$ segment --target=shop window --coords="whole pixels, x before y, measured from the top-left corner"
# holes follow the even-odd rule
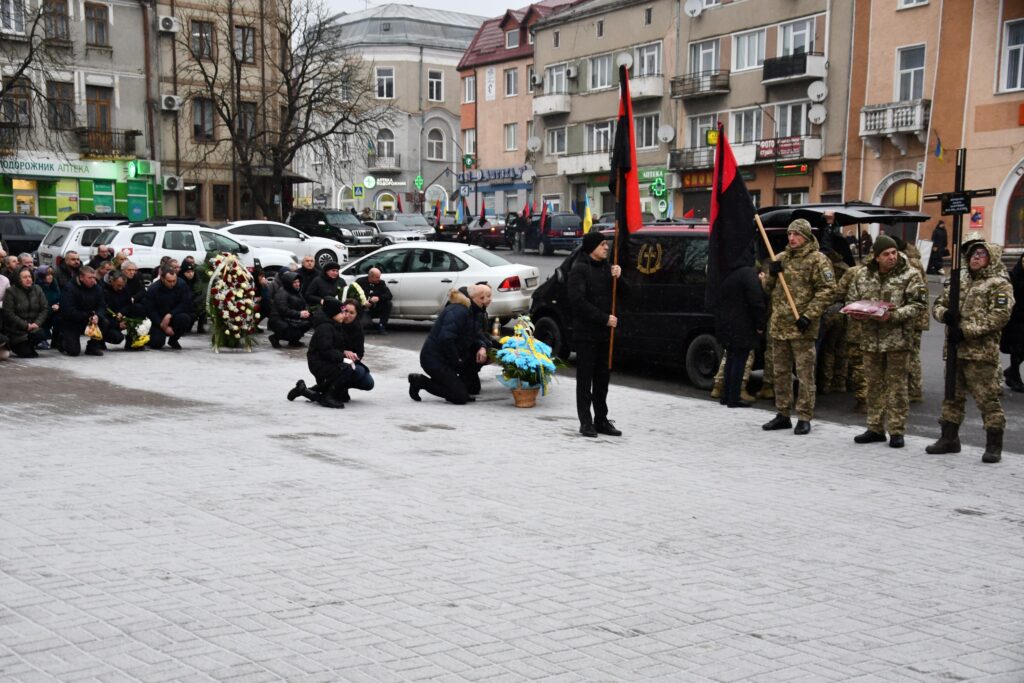
[[[199,217],[204,215],[202,208],[202,184],[190,184],[185,186],[184,209],[185,215]]]
[[[212,189],[212,218],[217,219],[226,219],[229,217],[230,195],[230,185],[213,184]]]

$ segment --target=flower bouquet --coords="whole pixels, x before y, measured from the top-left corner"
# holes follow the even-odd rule
[[[535,403],[537,391],[546,396],[548,387],[554,377],[556,370],[555,362],[551,357],[552,348],[533,337],[534,327],[529,318],[524,316],[515,320],[513,326],[513,334],[500,339],[501,346],[493,356],[502,369],[502,374],[498,376],[498,381],[513,391],[518,407],[530,407]],[[526,391],[533,400],[526,399],[523,395],[516,393]]]
[[[222,348],[244,348],[250,351],[253,344],[252,337],[260,317],[255,301],[256,293],[253,277],[235,255],[226,253],[216,255],[209,263],[210,277],[207,289],[206,306],[212,329],[212,346],[215,352]]]
[[[128,344],[128,348],[137,349],[145,346],[150,340],[149,332],[151,328],[151,321],[145,317],[139,318],[129,317],[116,313],[108,308],[107,311],[110,317],[125,325],[124,330]]]

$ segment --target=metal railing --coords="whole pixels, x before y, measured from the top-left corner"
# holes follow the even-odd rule
[[[142,131],[136,130],[104,129],[85,127],[76,127],[74,132],[79,142],[80,153],[86,157],[121,158],[134,158],[136,154],[136,137],[142,135]]]
[[[400,169],[401,165],[400,154],[386,155],[388,156],[371,153],[367,155],[367,167],[373,169]]]
[[[671,150],[669,154],[669,167],[673,169],[680,169],[684,170],[712,168],[714,164],[714,147],[701,147]]]
[[[730,70],[713,70],[700,72],[674,77],[671,82],[671,93],[673,98],[683,98],[722,94],[730,92]]]
[[[803,52],[779,57],[764,59],[762,80],[765,81],[806,75],[808,70],[808,56],[823,56],[823,53],[810,53]]]

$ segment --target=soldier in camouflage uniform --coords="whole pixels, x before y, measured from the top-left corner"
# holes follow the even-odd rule
[[[983,418],[987,439],[982,462],[995,463],[1000,461],[1006,419],[1000,402],[1001,388],[999,345],[1001,331],[1009,320],[1014,301],[1012,286],[1001,261],[1002,247],[979,240],[973,240],[964,244],[961,250],[966,267],[962,266],[959,274],[961,285],[959,311],[949,309],[949,283],[933,305],[932,314],[935,319],[947,325],[947,343],[954,342],[958,349],[954,399],[943,401],[940,422],[942,430],[940,438],[925,449],[929,454],[958,453],[961,448],[958,431],[963,420],[967,391],[973,395]]]
[[[819,359],[819,377],[818,392],[825,394],[835,391],[845,391],[848,358],[844,355],[844,341],[846,330],[846,317],[839,312],[841,305],[833,302],[822,317],[821,325],[822,334],[818,351]],[[832,251],[827,254],[832,264],[835,278],[838,283],[850,267],[842,259],[838,252]]]
[[[919,403],[923,401],[923,378],[920,352],[923,333],[930,328],[930,319],[927,307],[921,313],[914,327],[915,342],[911,349],[911,353],[909,361],[909,399],[911,403]],[[905,243],[905,248],[900,250],[906,254],[911,266],[919,271],[927,287],[927,279],[925,269],[921,260],[920,252],[914,244]]]
[[[886,423],[888,423],[889,447],[902,448],[909,407],[907,376],[910,350],[915,340],[914,330],[921,312],[927,309],[927,288],[919,271],[911,266],[907,257],[898,251],[896,240],[881,234],[872,246],[874,260],[859,271],[850,285],[847,296],[850,301],[871,300],[893,304],[881,318],[858,313],[850,315],[860,323],[860,345],[864,360],[864,369],[867,381],[867,430],[853,440],[858,444],[886,441]]]
[[[778,414],[762,427],[767,431],[792,427],[790,413],[793,408],[792,370],[795,362],[799,386],[799,396],[795,405],[798,419],[794,434],[808,434],[815,404],[816,342],[821,317],[832,300],[835,286],[835,278],[830,259],[821,253],[808,221],[796,218],[787,229],[788,246],[775,262],[769,263],[769,274],[763,278],[764,289],[771,295],[773,312],[767,333],[772,337],[775,402]],[[779,277],[780,272],[784,275],[799,315],[795,321]]]
[[[854,408],[855,412],[866,413],[866,399],[867,395],[866,384],[863,373],[863,358],[860,347],[861,323],[849,317],[846,322],[846,332],[843,341],[844,352],[847,359],[847,388],[853,391],[856,401]],[[835,298],[837,302],[848,303],[853,300],[848,298],[850,286],[862,269],[866,267],[866,264],[857,264],[849,269],[839,281],[836,289]]]

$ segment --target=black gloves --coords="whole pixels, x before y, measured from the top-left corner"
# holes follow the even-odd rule
[[[801,333],[805,331],[809,328],[811,324],[811,320],[805,315],[801,315],[795,322],[796,327]]]
[[[948,330],[948,342],[954,344],[958,344],[965,340],[965,336],[961,328],[957,326],[951,326]]]
[[[956,327],[958,325],[960,318],[959,312],[949,309],[943,314],[942,318],[943,322],[948,326],[952,327]]]
[[[768,270],[771,275],[777,275],[783,271],[783,265],[781,261],[770,261]]]

